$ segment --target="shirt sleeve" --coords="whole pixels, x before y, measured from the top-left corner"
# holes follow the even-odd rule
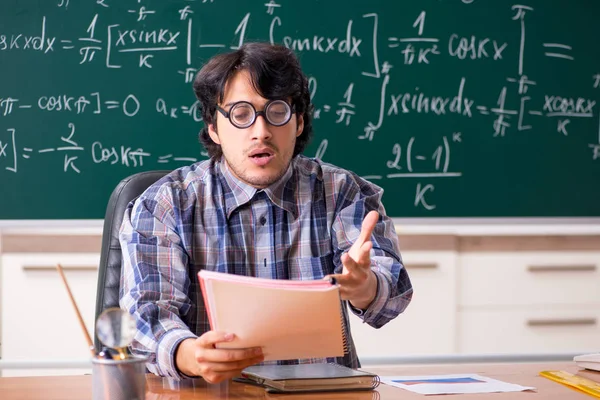
[[[129,311],[136,318],[137,330],[131,348],[134,353],[148,357],[147,369],[156,375],[183,378],[175,367],[174,356],[175,350],[182,340],[196,337],[180,317],[187,314],[192,308],[188,293],[190,283],[187,266],[188,256],[182,245],[182,241],[177,228],[175,210],[169,197],[152,187],[137,201],[129,205],[125,212],[119,236],[123,257],[120,292],[120,307]]]
[[[413,291],[411,282],[401,258],[399,243],[393,222],[390,217],[386,215],[384,206],[381,202],[383,190],[375,185],[354,175],[349,175],[346,180],[342,190],[337,194],[336,215],[332,226],[333,232],[332,239],[334,246],[334,261],[336,273],[342,273],[341,255],[349,250],[352,245],[359,236],[363,220],[367,213],[373,210],[378,211],[380,217],[371,237],[373,247],[370,254],[371,258],[371,268],[377,279],[377,292],[375,298],[366,310],[358,310],[350,304],[350,308],[354,314],[373,327],[380,328],[403,312],[411,301]]]

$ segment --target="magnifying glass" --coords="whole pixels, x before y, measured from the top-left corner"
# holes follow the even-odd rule
[[[107,347],[117,351],[120,359],[127,359],[126,348],[132,342],[136,331],[136,324],[134,318],[126,311],[116,307],[106,309],[101,313],[96,322],[96,334],[101,343]]]

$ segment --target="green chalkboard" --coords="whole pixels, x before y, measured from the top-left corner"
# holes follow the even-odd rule
[[[3,0],[0,5],[0,219],[102,219],[109,194],[121,178],[143,170],[176,168],[207,158],[196,137],[202,126],[190,82],[195,71],[212,56],[250,41],[274,41],[295,49],[310,80],[315,110],[315,136],[305,153],[352,170],[384,188],[384,203],[390,216],[401,217],[600,217],[600,121],[598,107],[600,88],[599,3],[591,0],[530,0],[523,2],[468,0],[336,0],[274,1],[210,0],[106,0],[88,1],[58,0]]]

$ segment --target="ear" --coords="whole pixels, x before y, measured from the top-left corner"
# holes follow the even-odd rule
[[[216,130],[216,125],[214,124],[208,124],[208,131],[211,138],[215,143],[221,145],[218,134]]]
[[[297,130],[296,137],[298,137],[302,134],[304,126],[304,121],[303,116],[304,116],[303,114],[298,117],[297,118]]]

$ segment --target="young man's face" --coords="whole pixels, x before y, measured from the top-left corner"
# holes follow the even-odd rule
[[[216,130],[213,124],[209,124],[209,133],[213,141],[221,146],[224,157],[230,169],[237,178],[257,188],[265,188],[279,179],[286,171],[290,163],[294,150],[296,139],[303,131],[303,116],[297,118],[294,112],[288,123],[282,126],[274,126],[269,124],[263,115],[257,116],[255,122],[250,127],[243,129],[238,128],[219,112],[216,112]],[[270,99],[263,98],[253,89],[248,71],[243,70],[236,73],[228,82],[225,88],[223,103],[218,105],[226,111],[230,111],[232,104],[239,101],[246,101],[252,104],[257,111],[264,111],[264,106]]]

